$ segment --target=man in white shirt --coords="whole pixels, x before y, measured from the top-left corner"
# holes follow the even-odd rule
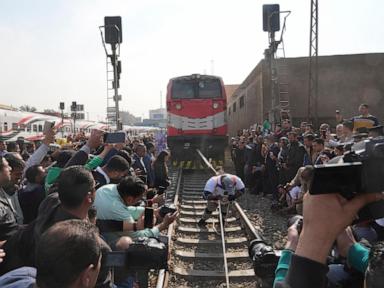
[[[206,221],[212,213],[212,212],[216,210],[218,206],[218,201],[221,201],[222,209],[222,213],[225,218],[228,205],[229,201],[232,201],[241,196],[244,191],[245,186],[242,180],[238,176],[230,174],[224,174],[222,175],[214,176],[209,179],[206,184],[204,190],[203,198],[207,200],[207,206],[202,217],[198,223],[199,227],[203,227],[206,225]]]

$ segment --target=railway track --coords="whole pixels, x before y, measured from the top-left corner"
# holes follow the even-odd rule
[[[207,180],[214,174],[210,171],[196,170],[185,170],[181,169],[172,172],[173,186],[168,193],[167,198],[179,207],[180,215],[176,223],[170,226],[168,233],[170,252],[169,271],[159,271],[156,288],[171,287],[250,287],[258,287],[257,283],[261,283],[260,279],[255,275],[252,263],[248,254],[248,247],[249,241],[259,237],[249,220],[238,203],[234,201],[224,222],[224,236],[221,232],[219,211],[214,212],[209,220],[206,228],[199,228],[197,224],[206,206],[206,201],[202,199],[202,190]],[[225,240],[225,249],[223,249],[223,236]]]

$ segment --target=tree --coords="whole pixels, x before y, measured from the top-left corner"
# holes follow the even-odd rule
[[[42,112],[47,113],[54,113],[55,114],[59,112],[57,112],[53,109],[44,109],[44,111]]]
[[[35,107],[27,105],[23,105],[18,108],[22,111],[29,112],[36,112],[37,110]]]

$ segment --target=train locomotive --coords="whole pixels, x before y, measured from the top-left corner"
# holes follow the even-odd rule
[[[203,154],[210,158],[217,160],[224,160],[224,151],[228,141],[227,135],[226,96],[223,82],[220,77],[207,75],[194,74],[187,76],[183,76],[170,79],[167,89],[167,111],[168,115],[167,130],[167,138],[168,146],[171,150],[173,159],[185,161],[195,159],[196,149],[200,149]]]

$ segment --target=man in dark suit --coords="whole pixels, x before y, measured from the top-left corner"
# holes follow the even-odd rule
[[[295,176],[298,170],[303,164],[304,156],[306,153],[305,147],[298,141],[296,132],[292,131],[288,133],[289,145],[288,147],[287,162],[284,166],[285,170],[286,169],[288,181],[291,181]]]
[[[153,185],[153,180],[155,179],[151,179],[151,160],[146,157],[147,155],[146,150],[146,146],[142,144],[138,144],[136,147],[135,152],[133,156],[133,162],[132,167],[135,171],[137,176],[138,176],[148,185]]]
[[[122,178],[128,175],[130,167],[128,161],[121,156],[117,155],[111,157],[105,165],[101,167],[100,166],[91,172],[96,182],[96,189],[100,188],[100,187],[110,183],[115,184],[119,183]]]

